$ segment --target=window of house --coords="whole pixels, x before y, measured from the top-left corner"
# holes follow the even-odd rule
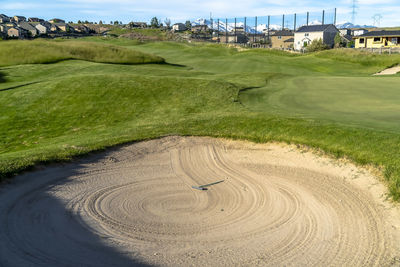
[[[308,37],[309,35],[309,33],[305,33],[305,36]]]
[[[391,42],[394,44],[398,44],[398,39],[399,38],[395,37],[393,38],[392,38]]]
[[[375,37],[374,40],[374,42],[381,42],[381,38],[379,37]]]
[[[278,39],[282,39],[282,36],[278,36]]]
[[[364,44],[365,43],[365,39],[364,38],[360,38],[359,42],[360,44]]]

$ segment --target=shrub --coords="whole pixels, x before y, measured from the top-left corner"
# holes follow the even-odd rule
[[[324,43],[323,43],[322,39],[317,39],[319,40],[313,40],[311,44],[307,46],[306,51],[309,52],[314,52],[321,51],[329,49],[329,46]]]

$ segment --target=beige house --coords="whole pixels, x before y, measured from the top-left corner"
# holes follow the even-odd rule
[[[271,43],[271,47],[277,49],[286,49],[293,48],[294,40],[294,34],[292,31],[286,30],[282,30],[284,31],[278,31],[272,35],[270,37]]]
[[[13,20],[18,23],[26,21],[26,17],[22,16],[15,16],[14,15]]]
[[[318,25],[302,26],[295,32],[294,37],[294,46],[295,50],[301,50],[305,48],[313,42],[311,41],[322,39],[323,43],[329,46],[329,47],[333,47],[335,42],[334,41],[336,34],[339,32],[335,25],[331,24],[324,25]]]
[[[89,33],[90,31],[90,30],[87,26],[83,25],[79,24],[81,25],[74,26],[73,28],[75,32],[82,33]]]
[[[15,38],[21,38],[23,35],[22,30],[20,28],[16,27],[12,27],[8,29],[7,32],[8,37]]]
[[[55,24],[61,31],[65,32],[69,32],[73,31],[73,28],[69,25],[65,23],[55,23]]]

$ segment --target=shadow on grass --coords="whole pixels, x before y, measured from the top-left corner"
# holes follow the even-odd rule
[[[6,82],[5,74],[1,72],[0,73],[0,83],[2,83]]]
[[[98,231],[96,222],[90,223],[92,219],[85,213],[80,200],[71,207],[71,203],[82,197],[84,198],[88,196],[69,196],[67,200],[56,196],[71,184],[79,182],[70,178],[83,172],[85,163],[104,160],[106,153],[102,153],[88,159],[62,166],[53,166],[39,171],[27,173],[18,177],[13,181],[1,188],[0,195],[0,219],[0,266],[133,266],[152,267],[136,257],[137,251],[123,251],[119,249],[115,242],[110,234]]]
[[[0,93],[2,91],[6,91],[16,89],[30,85],[36,84],[40,82],[32,82],[30,83],[22,84],[20,85],[6,88],[0,89]]]

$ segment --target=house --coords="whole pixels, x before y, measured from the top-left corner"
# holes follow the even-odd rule
[[[90,32],[90,30],[87,26],[80,24],[76,26],[73,26],[74,31],[80,33],[84,33],[86,34]]]
[[[28,18],[28,22],[42,22],[45,20],[33,17],[29,17],[31,18]]]
[[[16,27],[10,27],[9,29],[8,27],[7,33],[8,37],[15,38],[22,38],[24,35],[22,30],[20,29],[22,28]]]
[[[22,22],[18,24],[18,27],[24,30],[26,30],[31,37],[35,37],[38,33],[38,29],[37,31],[36,27],[31,24],[27,22]]]
[[[130,22],[129,25],[129,27],[134,28],[147,28],[147,23],[145,22]]]
[[[352,35],[352,30],[350,29],[345,28],[347,29],[339,29],[340,35],[343,36],[348,35]]]
[[[308,46],[312,41],[321,39],[324,43],[330,47],[334,47],[334,40],[337,33],[339,32],[335,25],[331,24],[327,24],[325,25],[317,25],[303,26],[298,29],[294,35],[294,46],[295,50],[301,50]]]
[[[51,23],[64,23],[65,25],[65,21],[61,19],[55,18],[48,21]]]
[[[247,43],[248,41],[248,37],[243,34],[238,34],[238,33],[235,35],[231,33],[227,35],[225,34],[221,34],[219,38],[219,42],[222,43]],[[218,39],[217,40],[218,42]]]
[[[208,26],[206,25],[194,25],[196,26],[192,26],[191,30],[193,33],[197,33],[206,32],[208,31]]]
[[[44,23],[38,23],[40,24],[36,24],[35,27],[37,30],[39,34],[43,35],[48,34],[49,31],[50,33],[50,24]]]
[[[63,23],[54,23],[61,31],[66,32],[73,32],[74,30],[69,24]]]
[[[57,25],[52,23],[51,25],[50,23],[50,32],[56,32],[60,31],[60,30]]]
[[[284,30],[282,31],[278,31],[274,33],[274,34],[270,36],[271,43],[271,47],[277,49],[286,49],[293,48],[294,42],[294,32],[288,30]]]
[[[354,29],[353,32],[353,34],[351,35],[355,36],[359,36],[364,34],[368,32],[368,30],[366,29]]]
[[[13,21],[18,23],[26,21],[26,17],[22,16],[14,16],[13,19]]]
[[[172,31],[174,32],[178,32],[185,31],[187,29],[185,25],[186,24],[181,23],[177,23],[172,26]]]
[[[383,48],[396,47],[400,47],[400,31],[371,31],[359,36],[354,36],[355,42],[355,48]]]
[[[0,14],[0,23],[3,23],[10,22],[10,18],[7,16],[3,14]]]

